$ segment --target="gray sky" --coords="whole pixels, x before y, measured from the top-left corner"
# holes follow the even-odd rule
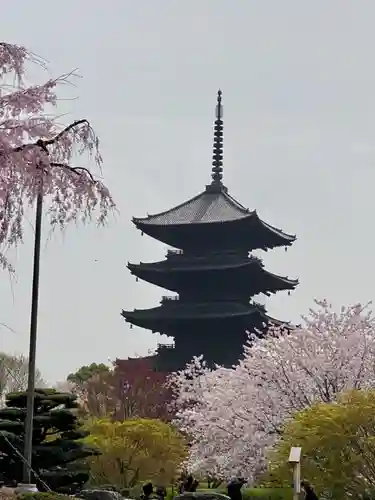
[[[294,322],[312,305],[313,297],[328,298],[338,305],[374,299],[374,253],[375,117],[374,0],[266,0],[114,1],[66,0],[61,4],[38,0],[18,0],[1,9],[2,39],[25,45],[48,60],[55,77],[77,67],[84,77],[70,95],[80,95],[80,100],[61,103],[61,111],[72,113],[67,119],[89,117],[101,138],[105,163],[105,177],[121,212],[105,229],[71,227],[64,236],[56,235],[43,247],[37,363],[51,383],[83,364],[147,352],[156,345],[156,337],[141,328],[130,330],[121,317],[120,310],[155,306],[164,291],[132,278],[125,267],[126,261],[150,261],[163,258],[166,246],[141,235],[130,222],[132,215],[142,216],[164,210],[200,192],[210,179],[213,117],[217,87],[223,90],[224,118],[224,180],[231,194],[270,223],[298,236],[298,241],[286,254],[283,249],[264,255],[266,265],[273,272],[300,278],[300,288],[289,297],[285,292],[268,301],[271,315]],[[10,352],[27,352],[29,325],[33,232],[30,228],[17,255],[18,281],[12,285],[5,273],[0,284],[1,320],[15,331],[1,330],[0,349]]]

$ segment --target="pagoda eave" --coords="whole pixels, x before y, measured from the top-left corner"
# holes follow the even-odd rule
[[[135,264],[128,262],[127,267],[131,273],[137,276],[141,273],[153,273],[163,275],[179,275],[177,276],[189,275],[195,273],[203,275],[207,272],[215,272],[219,273],[224,272],[234,272],[238,271],[251,273],[253,275],[257,273],[261,274],[263,279],[266,278],[270,278],[283,281],[291,286],[295,286],[299,283],[298,279],[293,279],[286,276],[277,275],[266,270],[259,259],[247,259],[241,261],[229,263],[225,262],[208,265],[178,265],[170,264],[168,260],[151,263],[143,263]]]
[[[163,274],[185,274],[190,273],[219,272],[229,270],[236,270],[241,268],[254,269],[255,272],[262,272],[264,268],[261,260],[253,257],[249,258],[239,259],[235,261],[226,261],[225,255],[221,261],[213,261],[209,259],[205,262],[199,261],[198,259],[182,260],[180,262],[176,259],[172,261],[168,259],[162,261],[147,263],[142,262],[138,264],[135,264],[128,262],[127,267],[131,272],[135,274],[139,272],[151,272]]]
[[[174,304],[164,304],[155,308],[141,310],[127,311],[123,310],[121,314],[127,322],[141,327],[150,329],[154,331],[159,331],[159,328],[166,325],[170,326],[182,324],[198,324],[206,321],[211,322],[214,320],[221,321],[227,319],[244,319],[248,318],[257,319],[258,322],[267,321],[267,316],[263,307],[249,304],[248,306],[236,303],[227,303],[223,302],[207,304],[192,304],[186,307],[184,304],[178,304],[179,301],[170,301]]]
[[[259,218],[256,211],[254,211],[239,219],[221,221],[201,222],[192,222],[169,224],[158,224],[150,222],[150,218],[133,218],[134,225],[143,233],[157,240],[165,243],[175,248],[187,248],[191,246],[192,236],[195,235],[195,247],[198,241],[204,246],[213,241],[217,242],[217,247],[228,246],[228,241],[238,247],[240,245],[247,248],[249,251],[260,248],[265,250],[283,246],[286,247],[291,246],[296,240],[296,236],[288,234],[266,223]]]
[[[212,275],[216,276],[217,280],[223,280],[228,283],[227,287],[233,287],[238,289],[240,283],[242,283],[241,289],[241,293],[248,291],[249,297],[262,293],[275,293],[278,291],[292,291],[298,286],[298,279],[291,279],[287,277],[283,277],[269,272],[260,265],[254,265],[254,261],[250,260],[244,262],[230,265],[206,267],[202,268],[196,267],[168,268],[168,261],[146,264],[134,264],[128,263],[127,267],[134,276],[145,281],[169,290],[177,292],[184,289],[189,288],[194,280],[198,280],[204,283],[208,283],[212,282]]]

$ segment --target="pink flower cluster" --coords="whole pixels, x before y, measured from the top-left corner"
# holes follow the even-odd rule
[[[62,229],[71,221],[91,219],[96,211],[98,223],[103,223],[115,205],[108,190],[101,182],[94,179],[89,170],[83,167],[71,165],[72,158],[78,158],[87,152],[99,168],[102,160],[99,151],[99,141],[87,120],[79,120],[65,127],[59,125],[53,117],[45,112],[47,108],[56,107],[57,101],[56,89],[59,84],[67,80],[67,76],[48,81],[41,85],[25,86],[24,81],[27,62],[41,63],[23,47],[0,42],[0,266],[12,271],[12,267],[4,255],[7,248],[22,242],[25,207],[34,203],[39,189],[43,190],[47,210],[52,226],[59,225]]]
[[[318,401],[334,401],[339,392],[353,388],[375,387],[375,321],[368,306],[355,305],[343,308],[338,314],[327,301],[316,301],[316,309],[310,310],[308,316],[303,318],[303,325],[288,335],[283,334],[277,329],[271,329],[267,337],[262,339],[251,337],[245,349],[244,359],[237,366],[230,369],[218,367],[212,370],[207,369],[202,358],[196,358],[181,372],[172,375],[170,382],[175,389],[179,411],[176,423],[193,438],[188,465],[191,470],[207,471],[226,477],[241,474],[248,478],[255,478],[266,466],[267,451],[277,440],[282,424],[296,412]]]

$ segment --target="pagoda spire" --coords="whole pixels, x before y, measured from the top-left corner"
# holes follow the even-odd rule
[[[211,185],[222,186],[223,170],[223,119],[222,92],[219,88],[217,95],[216,118],[214,125],[213,157],[212,165],[213,165],[211,177],[212,177],[212,181]]]

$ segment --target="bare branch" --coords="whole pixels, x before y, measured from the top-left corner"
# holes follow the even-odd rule
[[[58,167],[69,170],[70,171],[78,175],[79,175],[83,172],[85,172],[90,178],[93,183],[97,182],[94,178],[90,171],[87,168],[83,167],[72,167],[66,164],[61,163],[57,162],[50,162],[50,166],[53,167]]]

